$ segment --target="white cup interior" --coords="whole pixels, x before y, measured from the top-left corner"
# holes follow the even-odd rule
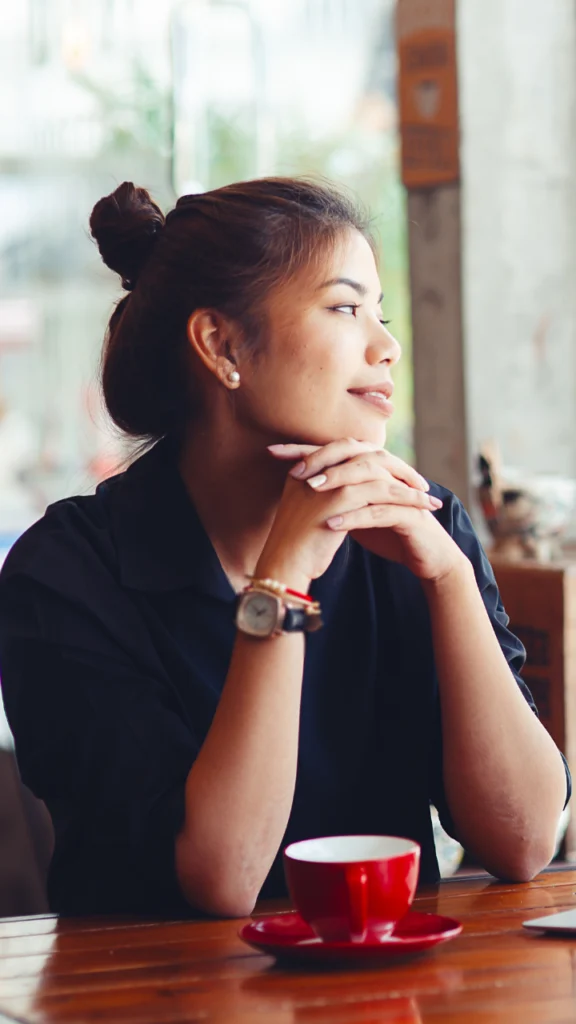
[[[418,844],[408,839],[385,836],[338,836],[313,839],[290,844],[285,850],[286,856],[293,860],[321,863],[349,863],[388,859],[419,850]]]

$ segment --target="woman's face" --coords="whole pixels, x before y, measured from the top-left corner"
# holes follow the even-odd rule
[[[350,230],[329,256],[321,277],[303,273],[271,297],[267,308],[270,331],[265,351],[254,362],[239,362],[242,383],[235,395],[238,419],[247,421],[270,441],[293,441],[321,445],[346,436],[384,446],[387,420],[393,411],[390,399],[392,393],[391,368],[400,359],[401,348],[383,323],[381,287],[373,254],[368,242],[358,231]]]

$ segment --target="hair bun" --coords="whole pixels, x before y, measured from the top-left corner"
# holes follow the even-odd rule
[[[165,222],[164,215],[145,189],[135,187],[132,182],[124,182],[113,193],[97,201],[90,218],[90,230],[105,264],[121,276],[123,289],[133,290],[142,269],[149,257],[157,237]]]

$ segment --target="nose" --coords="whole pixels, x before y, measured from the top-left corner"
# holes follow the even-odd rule
[[[366,361],[372,366],[378,365],[383,363],[391,367],[398,363],[402,352],[401,347],[399,343],[386,327],[379,323],[373,331],[367,347],[366,354]]]

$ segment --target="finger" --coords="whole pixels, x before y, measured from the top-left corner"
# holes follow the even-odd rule
[[[319,446],[306,445],[302,444],[293,443],[291,444],[277,444],[268,446],[268,450],[274,457],[288,461],[307,456],[318,450]]]
[[[389,467],[390,463],[380,457],[382,453],[371,451],[353,457],[338,465],[327,469],[322,473],[311,478],[306,478],[309,485],[316,489],[329,490],[352,484],[360,484],[375,480],[387,480],[391,487],[397,484],[403,494],[402,489],[407,487],[411,490],[417,490],[424,498],[428,495],[421,486],[417,488],[397,477]]]
[[[358,441],[354,439],[348,438],[330,443],[307,455],[302,461],[306,465],[302,468],[300,463],[291,470],[290,474],[301,480],[306,480],[319,474],[329,467],[334,466],[347,460],[358,454],[368,452],[375,452],[380,450],[378,446],[372,443]]]
[[[334,466],[347,460],[351,461],[360,454],[372,453],[381,464],[395,477],[408,485],[428,493],[430,486],[428,481],[404,461],[371,442],[363,442],[348,438],[317,448],[310,446],[284,446],[288,448],[299,448],[301,460],[305,462],[305,467],[299,463],[291,470],[291,474],[299,479],[306,480],[322,472],[329,466]]]
[[[381,462],[393,476],[411,486],[421,490],[429,491],[428,481],[401,459],[378,446],[368,442],[361,442],[351,438],[347,438],[340,441],[332,442],[325,446],[316,446],[297,443],[271,445],[267,448],[274,457],[287,461],[302,460],[306,463],[305,467],[295,466],[291,474],[305,480],[318,473],[329,465],[337,464],[347,458],[353,458],[354,453],[374,452]],[[310,459],[311,454],[315,456],[314,460]]]
[[[376,528],[413,528],[417,521],[414,515],[431,515],[431,513],[424,510],[417,510],[412,507],[404,507],[396,505],[371,505],[330,517],[326,522],[327,527],[337,532],[350,532],[356,530]]]
[[[367,460],[353,463],[349,462],[327,470],[325,474],[320,474],[306,481],[308,486],[320,493],[339,491],[344,503],[349,497],[363,504],[381,504],[404,505],[437,512],[444,505],[441,500],[427,493],[410,486],[394,478],[381,466],[375,466]]]
[[[391,474],[400,480],[413,487],[427,491],[431,488],[428,481],[412,467],[398,457],[383,449],[382,456],[384,464]]]

